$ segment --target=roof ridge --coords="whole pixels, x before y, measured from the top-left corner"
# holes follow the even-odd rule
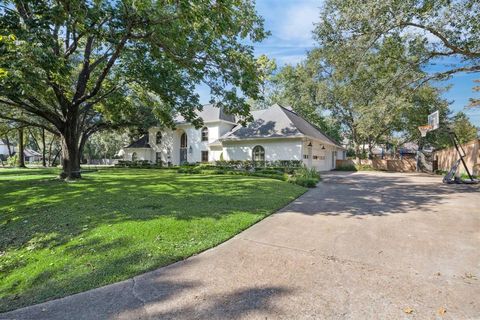
[[[301,119],[306,122],[319,132],[336,145],[339,146],[341,146],[339,142],[332,138],[331,136],[324,132],[324,130],[323,130],[316,125],[312,123],[303,117],[292,110],[287,109],[279,105],[282,109],[287,111],[293,114]]]

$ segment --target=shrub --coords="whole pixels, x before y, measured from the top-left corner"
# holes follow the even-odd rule
[[[288,182],[297,184],[302,186],[311,188],[316,186],[316,185],[320,180],[321,179],[320,174],[315,170],[317,169],[313,168],[302,167],[294,171],[293,175],[288,179]]]
[[[316,169],[314,168],[301,167],[294,172],[294,174],[296,177],[309,178],[320,180],[320,175]]]
[[[198,174],[202,173],[201,169],[199,167],[195,166],[183,166],[179,168],[178,168],[177,172],[179,173],[192,174]]]
[[[364,164],[360,164],[355,166],[357,171],[375,171],[375,169],[370,165]]]
[[[289,182],[294,183],[301,186],[311,188],[315,187],[319,180],[318,180],[314,178],[296,177],[294,175],[289,181]]]
[[[301,167],[302,163],[300,160],[290,160],[268,161],[255,161],[247,160],[243,161],[237,160],[233,160],[227,161],[221,160],[215,162],[216,166],[225,169],[238,169],[249,170],[258,168],[281,169],[278,171],[289,172],[293,172],[293,170]]]
[[[7,158],[7,164],[12,167],[15,167],[17,165],[18,161],[18,155],[16,154]]]
[[[357,169],[355,165],[353,164],[348,164],[340,166],[339,166],[335,168],[335,171],[357,171]]]

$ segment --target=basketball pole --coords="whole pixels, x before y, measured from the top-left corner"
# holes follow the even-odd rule
[[[460,157],[460,159],[468,175],[468,176],[472,183],[473,182],[475,181],[468,168],[465,162],[464,157],[466,154],[463,148],[459,142],[456,133],[453,131],[449,130],[449,134],[452,141]]]

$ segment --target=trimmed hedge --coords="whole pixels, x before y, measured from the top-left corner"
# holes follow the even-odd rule
[[[301,165],[302,161],[279,161],[265,162],[243,161],[217,161],[215,166],[209,163],[190,163],[180,166],[168,167],[164,166],[164,163],[152,164],[145,160],[134,161],[120,160],[116,167],[176,169],[178,173],[185,174],[223,174],[234,175],[255,176],[269,178],[288,182],[311,188],[316,186],[320,179],[319,173],[314,169],[308,169]]]

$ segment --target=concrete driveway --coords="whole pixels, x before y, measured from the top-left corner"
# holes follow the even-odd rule
[[[123,282],[42,304],[0,315],[1,319],[287,319],[480,319],[480,190],[478,186],[441,185],[441,178],[412,174],[363,172],[359,173],[329,173],[324,175],[324,181],[278,213],[271,216],[223,244],[194,257]]]

